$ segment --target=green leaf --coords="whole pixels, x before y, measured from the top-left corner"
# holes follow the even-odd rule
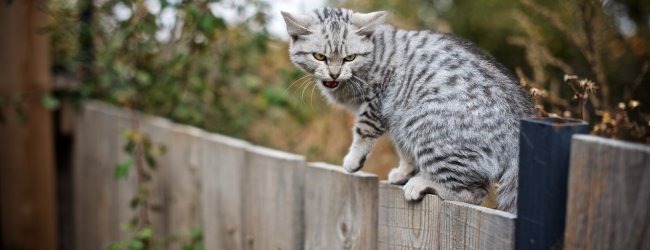
[[[41,98],[41,102],[44,107],[49,110],[54,110],[58,109],[60,105],[60,101],[55,97],[48,93],[49,94],[44,94]]]
[[[208,37],[212,36],[216,24],[214,18],[211,14],[205,14],[201,17],[199,26],[201,31]]]
[[[189,244],[185,244],[182,246],[182,250],[202,250],[204,249],[203,244],[202,242],[193,242]]]
[[[153,235],[153,230],[151,226],[147,226],[142,229],[141,230],[138,234],[138,238],[143,240],[147,239],[150,239]]]
[[[115,169],[114,176],[115,179],[122,179],[127,177],[129,172],[130,167],[133,165],[133,159],[130,157],[125,160],[124,160],[117,164]]]
[[[126,143],[128,144],[125,144],[123,149],[124,151],[129,153],[132,154],[134,153],[136,144],[134,142],[132,138],[131,140]]]
[[[150,75],[147,72],[139,70],[136,73],[135,78],[137,82],[144,86],[146,86],[150,84],[152,79]]]
[[[122,240],[120,241],[114,242],[109,245],[106,249],[111,250],[121,250],[125,249],[126,241]]]
[[[140,203],[140,199],[139,197],[135,197],[131,199],[129,203],[130,208],[135,209]]]
[[[135,224],[128,222],[122,222],[124,223],[120,223],[120,229],[124,231],[129,231],[133,229],[134,227],[135,229]]]
[[[130,245],[129,248],[131,250],[139,250],[144,248],[144,243],[140,240],[139,240],[135,239],[137,240],[132,240]]]
[[[193,240],[197,240],[202,238],[202,230],[199,228],[192,228],[190,231],[190,236]]]
[[[273,105],[282,106],[286,104],[286,91],[280,88],[276,87],[270,87],[265,89],[263,93],[264,97],[268,103]]]
[[[145,153],[145,159],[147,163],[148,166],[152,169],[156,169],[157,165],[157,162],[154,156],[151,155],[151,153],[147,153],[149,152]]]

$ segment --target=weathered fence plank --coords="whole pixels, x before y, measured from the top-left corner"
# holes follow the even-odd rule
[[[304,249],[376,249],[377,235],[377,215],[378,181],[377,176],[360,172],[353,174],[347,174],[341,167],[329,165],[324,163],[311,163],[305,170],[305,242]]]
[[[117,182],[113,179],[114,171],[114,166],[120,161],[119,154],[121,147],[118,125],[127,123],[126,117],[115,113],[101,105],[88,104],[82,115],[78,119],[76,129],[75,156],[73,174],[74,181],[75,239],[75,249],[103,249],[111,242],[120,237],[119,223],[114,222],[126,218],[120,218],[119,206],[115,198],[122,194],[115,189]]]
[[[438,234],[441,203],[443,202],[438,196],[428,195],[420,202],[408,202],[404,197],[403,190],[398,186],[392,185],[382,181],[379,185],[379,206],[378,249],[437,249],[439,245]]]
[[[440,223],[440,249],[514,249],[514,225],[516,216],[512,214],[505,212],[460,202],[450,201],[444,201],[441,208]]]
[[[304,157],[261,147],[251,146],[248,150],[248,162],[242,174],[243,184],[242,190],[243,202],[243,231],[244,249],[280,249],[285,250],[302,249],[304,241],[304,174],[305,164]]]
[[[188,234],[191,228],[200,228],[200,188],[198,162],[200,154],[201,131],[187,126],[175,125],[164,119],[135,114],[132,116],[124,110],[100,103],[93,102],[87,104],[83,114],[78,118],[75,148],[74,184],[75,188],[75,229],[76,249],[103,249],[111,243],[121,239],[126,239],[129,235],[120,228],[120,224],[128,221],[135,215],[135,211],[129,207],[129,203],[137,191],[134,168],[125,180],[115,180],[114,173],[116,164],[127,157],[123,149],[125,142],[121,134],[122,130],[130,129],[132,118],[137,117],[140,131],[150,136],[153,143],[167,145],[168,152],[157,159],[158,165],[156,170],[152,172],[149,219],[154,226],[156,239],[161,239],[167,236]],[[176,244],[170,244],[169,248],[178,248]]]
[[[191,127],[174,124],[164,119],[140,115],[132,116],[124,110],[100,103],[89,103],[78,121],[74,177],[75,183],[76,249],[103,249],[111,242],[128,236],[120,229],[120,223],[132,218],[134,211],[127,206],[137,189],[133,172],[126,180],[114,180],[115,163],[125,159],[124,142],[119,130],[129,128],[132,117],[137,117],[141,131],[149,135],[153,142],[167,145],[168,152],[158,159],[158,170],[154,172],[150,202],[153,210],[150,217],[159,239],[164,236],[185,234],[192,228],[203,228],[206,249],[474,249],[513,249],[514,215],[482,207],[456,202],[447,202],[434,195],[428,195],[420,202],[407,202],[400,187],[378,182],[376,176],[362,173],[348,174],[338,167],[322,163],[305,164],[304,157],[251,145],[247,142],[201,131]],[[168,245],[167,248],[178,249],[179,245]]]
[[[650,147],[592,136],[574,136],[572,145],[571,164],[568,192],[567,221],[565,231],[565,249],[650,249]]]
[[[246,142],[214,134],[204,136],[202,159],[202,191],[204,242],[206,249],[230,249],[234,250],[243,249],[242,228],[242,170],[246,168],[246,150],[250,145]]]
[[[153,176],[151,202],[152,211],[150,215],[153,221],[157,239],[163,239],[170,236],[187,236],[192,229],[200,229],[202,224],[201,207],[201,167],[200,162],[202,154],[202,138],[204,133],[200,130],[192,127],[173,124],[161,119],[142,119],[141,132],[148,134],[154,143],[161,144],[167,148],[167,152],[157,159],[157,170],[152,171]],[[169,249],[180,249],[181,245],[175,241],[165,247]]]

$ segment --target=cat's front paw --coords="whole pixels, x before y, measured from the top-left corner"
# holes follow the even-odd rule
[[[344,158],[343,162],[343,166],[345,170],[351,173],[360,170],[363,166],[365,162],[367,155],[360,156],[352,153],[348,153]]]
[[[436,192],[433,181],[429,180],[422,176],[416,176],[409,179],[407,183],[403,186],[404,194],[406,200],[413,201],[421,200],[426,194],[435,194]]]
[[[406,183],[413,175],[416,171],[407,171],[403,168],[393,168],[390,172],[388,176],[388,179],[389,183],[396,185],[402,185]]]

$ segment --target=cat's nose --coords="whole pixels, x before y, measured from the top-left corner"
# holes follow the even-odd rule
[[[333,74],[331,73],[329,74],[332,79],[334,80],[338,79],[337,78],[340,74],[341,73]]]

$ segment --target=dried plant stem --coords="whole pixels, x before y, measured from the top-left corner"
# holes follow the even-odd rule
[[[533,0],[522,0],[522,3],[530,10],[542,16],[556,29],[566,36],[576,47],[588,62],[589,69],[599,84],[600,88],[599,94],[602,98],[590,98],[594,107],[601,109],[610,109],[610,104],[606,101],[610,100],[610,92],[604,68],[603,57],[600,52],[604,51],[601,37],[606,26],[601,8],[599,2],[595,1],[571,1],[563,3],[571,9],[576,21],[570,22],[563,20],[562,15],[540,4]],[[537,52],[527,52],[534,53],[539,60],[544,59],[546,64],[555,66],[564,70],[566,74],[571,74],[570,68],[567,64],[558,59],[544,55],[545,51],[540,51],[534,46],[523,40],[519,41],[513,41],[529,49],[538,50]],[[530,26],[524,15],[518,17],[525,26]],[[531,67],[535,68],[535,63],[531,63]],[[536,81],[541,80],[536,77]]]
[[[599,53],[602,49],[597,35],[599,35],[598,29],[593,26],[597,25],[601,25],[603,22],[596,21],[598,13],[594,9],[594,3],[590,2],[580,2],[578,8],[578,14],[585,40],[585,45],[582,49],[586,59],[589,63],[592,72],[596,77],[596,79],[600,86],[600,93],[602,96],[602,100],[610,100],[609,89],[602,64],[602,59]],[[606,101],[602,103],[593,103],[596,105],[609,110],[609,104]]]
[[[630,87],[625,89],[624,94],[624,100],[629,100],[633,98],[633,94],[640,85],[642,84],[643,80],[650,69],[650,63],[649,61],[645,61],[643,65],[639,74],[632,83]]]
[[[585,98],[581,98],[580,100],[581,104],[581,119],[587,121],[586,112],[586,104],[587,102]]]
[[[134,139],[134,150],[133,154],[136,173],[136,182],[137,190],[136,199],[138,199],[137,222],[137,228],[141,230],[152,225],[151,224],[149,218],[149,203],[147,197],[143,198],[142,196],[147,196],[149,191],[146,182],[146,173],[144,160],[143,143],[143,139],[139,131],[139,121],[136,113],[133,108],[129,104],[129,111],[131,123],[131,128],[137,139]],[[151,239],[147,238],[142,240],[144,245],[143,249],[148,250],[152,249]]]

